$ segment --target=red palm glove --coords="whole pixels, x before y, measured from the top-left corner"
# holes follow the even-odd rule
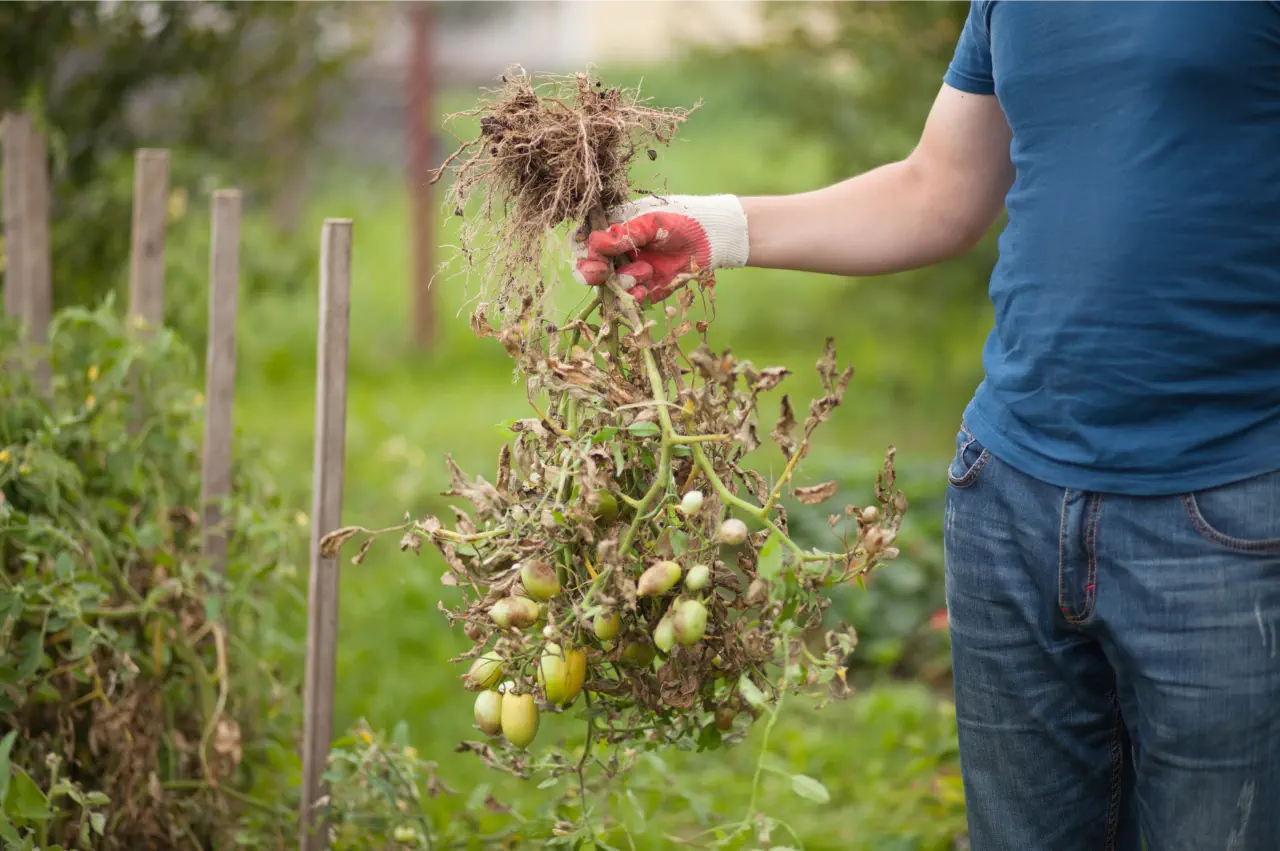
[[[670,196],[666,198],[644,197],[609,212],[609,229],[590,233],[585,243],[575,238],[575,277],[584,284],[598,286],[604,283],[610,272],[612,258],[624,257],[628,260],[617,269],[619,284],[641,303],[660,301],[668,296],[696,269],[736,268],[745,266],[748,254],[747,221],[740,202],[732,195],[714,196]]]

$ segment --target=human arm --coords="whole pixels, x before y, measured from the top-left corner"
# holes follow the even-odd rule
[[[816,191],[782,196],[743,197],[741,201],[748,225],[748,266],[863,277],[887,274],[930,265],[959,256],[975,246],[999,215],[1014,175],[1009,156],[1010,130],[995,96],[971,94],[943,85],[930,112],[919,143],[908,157]]]
[[[933,264],[962,254],[980,240],[999,214],[1014,175],[1009,156],[1010,130],[995,95],[968,93],[944,84],[933,105],[918,144],[908,157],[822,189],[782,196],[676,196],[667,204],[649,201],[647,206],[609,217],[617,222],[607,230],[592,233],[576,266],[580,280],[600,284],[608,270],[608,258],[629,255],[619,274],[629,273],[624,285],[644,287],[641,294],[655,300],[666,296],[673,275],[689,268],[688,257],[714,269],[748,266],[853,276],[882,275]]]

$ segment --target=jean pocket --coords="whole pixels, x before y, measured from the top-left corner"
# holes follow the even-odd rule
[[[956,438],[956,450],[947,472],[948,480],[953,487],[960,488],[970,487],[976,483],[990,456],[988,450],[982,446],[967,427],[962,424]]]
[[[1235,550],[1259,552],[1280,551],[1280,470],[1219,487],[1185,494],[1183,500],[1192,524],[1202,536],[1222,546]]]

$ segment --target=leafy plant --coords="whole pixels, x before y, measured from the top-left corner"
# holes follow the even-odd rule
[[[282,813],[244,791],[254,782],[251,765],[273,741],[292,748],[293,688],[277,664],[297,650],[281,639],[272,602],[289,600],[296,525],[252,466],[240,466],[227,507],[231,554],[226,578],[209,572],[200,552],[198,425],[202,401],[191,385],[192,358],[167,330],[150,342],[134,339],[118,324],[109,303],[93,312],[76,309],[60,312],[50,330],[55,396],[46,401],[28,381],[25,354],[5,329],[0,375],[0,494],[0,720],[19,736],[6,739],[0,779],[7,787],[0,829],[10,842],[35,842],[38,847],[125,848],[218,843],[245,808]]]

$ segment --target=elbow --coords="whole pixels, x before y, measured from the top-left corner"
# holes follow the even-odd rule
[[[918,233],[923,243],[929,246],[928,253],[934,262],[942,262],[959,258],[974,249],[987,234],[1003,206],[1003,199],[993,205],[988,193],[968,181],[956,179],[909,158],[903,163],[908,173],[908,183],[916,200]]]

